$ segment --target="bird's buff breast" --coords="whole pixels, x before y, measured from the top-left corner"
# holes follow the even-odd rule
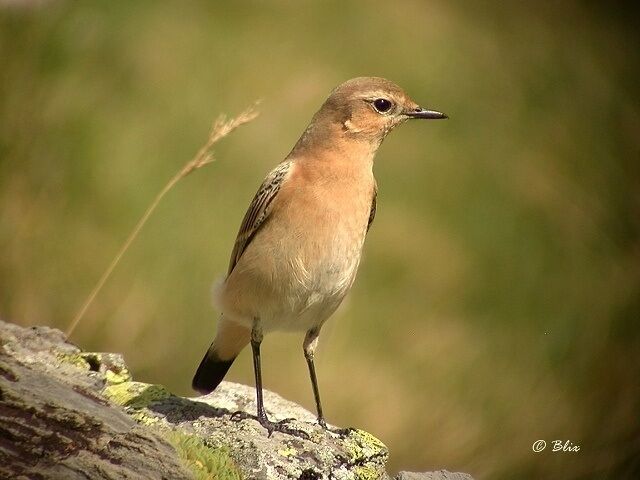
[[[359,265],[370,207],[366,201],[352,203],[351,215],[347,215],[336,202],[322,202],[312,208],[300,209],[301,200],[298,196],[296,205],[285,206],[267,222],[245,251],[235,268],[217,292],[217,303],[223,315],[250,328],[257,317],[264,331],[283,330],[303,331],[321,325],[338,307],[353,283]]]

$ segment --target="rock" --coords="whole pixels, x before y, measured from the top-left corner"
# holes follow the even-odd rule
[[[265,403],[269,417],[273,420],[295,419],[287,425],[300,433],[300,437],[276,432],[269,437],[266,431],[255,419],[254,388],[227,382],[223,382],[214,393],[194,399],[176,397],[162,387],[135,382],[127,382],[105,388],[104,395],[122,406],[141,423],[177,429],[186,434],[205,440],[207,445],[228,452],[246,478],[294,478],[317,479],[330,477],[337,479],[380,478],[384,476],[387,449],[381,442],[366,432],[352,429],[345,434],[327,432],[316,424],[314,415],[295,404],[287,401],[273,393],[265,391]],[[244,412],[236,419],[232,418],[233,412]]]
[[[133,381],[121,355],[84,352],[66,341],[62,332],[45,327],[25,328],[0,321],[0,478],[39,479],[215,479],[388,479],[385,468],[388,452],[383,443],[368,433],[354,429],[327,431],[317,425],[313,414],[271,392],[265,391],[265,405],[270,418],[276,420],[293,419],[287,424],[297,435],[274,432],[270,437],[255,418],[254,388],[224,381],[213,394],[195,398],[177,397],[161,386]],[[399,473],[396,479],[470,479],[443,471],[430,474]]]
[[[188,479],[193,477],[183,466],[174,448],[158,434],[138,424],[122,410],[114,407],[99,393],[106,375],[97,364],[99,356],[81,354],[77,348],[65,343],[61,332],[46,328],[26,329],[0,322],[0,454],[0,478],[31,479],[113,479],[136,478]],[[117,358],[105,355],[104,360],[109,361]]]

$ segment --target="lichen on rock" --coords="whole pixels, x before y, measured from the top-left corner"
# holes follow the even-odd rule
[[[255,417],[255,393],[253,387],[223,381],[213,394],[194,398],[178,397],[162,386],[134,381],[121,355],[109,353],[84,352],[66,341],[61,331],[44,327],[28,329],[0,321],[0,478],[31,478],[50,479],[67,478],[118,479],[129,478],[178,480],[185,479],[243,479],[357,480],[388,479],[385,469],[388,453],[384,444],[369,433],[355,429],[324,429],[317,424],[314,414],[272,392],[264,391],[267,414],[276,421],[290,419],[288,425],[300,434],[267,433]],[[424,476],[431,479],[453,477]]]

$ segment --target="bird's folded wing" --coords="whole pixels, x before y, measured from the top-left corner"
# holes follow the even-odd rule
[[[230,260],[228,275],[232,272],[243,253],[271,212],[272,208],[272,203],[280,189],[292,165],[292,161],[287,161],[280,164],[270,172],[258,190],[245,215],[236,239]]]
[[[367,228],[367,232],[368,232],[375,218],[377,206],[377,185],[374,184],[374,186],[372,198],[372,202],[369,216]]]

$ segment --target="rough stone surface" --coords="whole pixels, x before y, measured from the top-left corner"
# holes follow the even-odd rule
[[[93,357],[89,363],[76,347],[65,343],[61,332],[46,328],[23,329],[14,325],[1,323],[0,328],[0,478],[41,479],[123,479],[127,478],[156,479],[191,479],[191,474],[182,465],[174,448],[158,434],[138,424],[121,409],[114,408],[99,394],[104,376]],[[118,360],[117,357],[105,356],[104,361]]]
[[[389,451],[378,439],[361,430],[326,431],[317,425],[313,414],[273,393],[265,391],[265,404],[269,417],[274,420],[293,419],[287,425],[298,432],[298,436],[276,432],[269,436],[255,418],[255,393],[252,387],[225,382],[212,394],[195,398],[184,398],[173,395],[163,387],[133,381],[121,355],[84,352],[66,341],[62,332],[45,327],[25,328],[0,321],[0,478],[71,479],[123,479],[128,478],[179,479],[345,479],[389,479],[384,470]],[[470,476],[442,471],[423,474],[401,472],[395,479],[469,480]]]

